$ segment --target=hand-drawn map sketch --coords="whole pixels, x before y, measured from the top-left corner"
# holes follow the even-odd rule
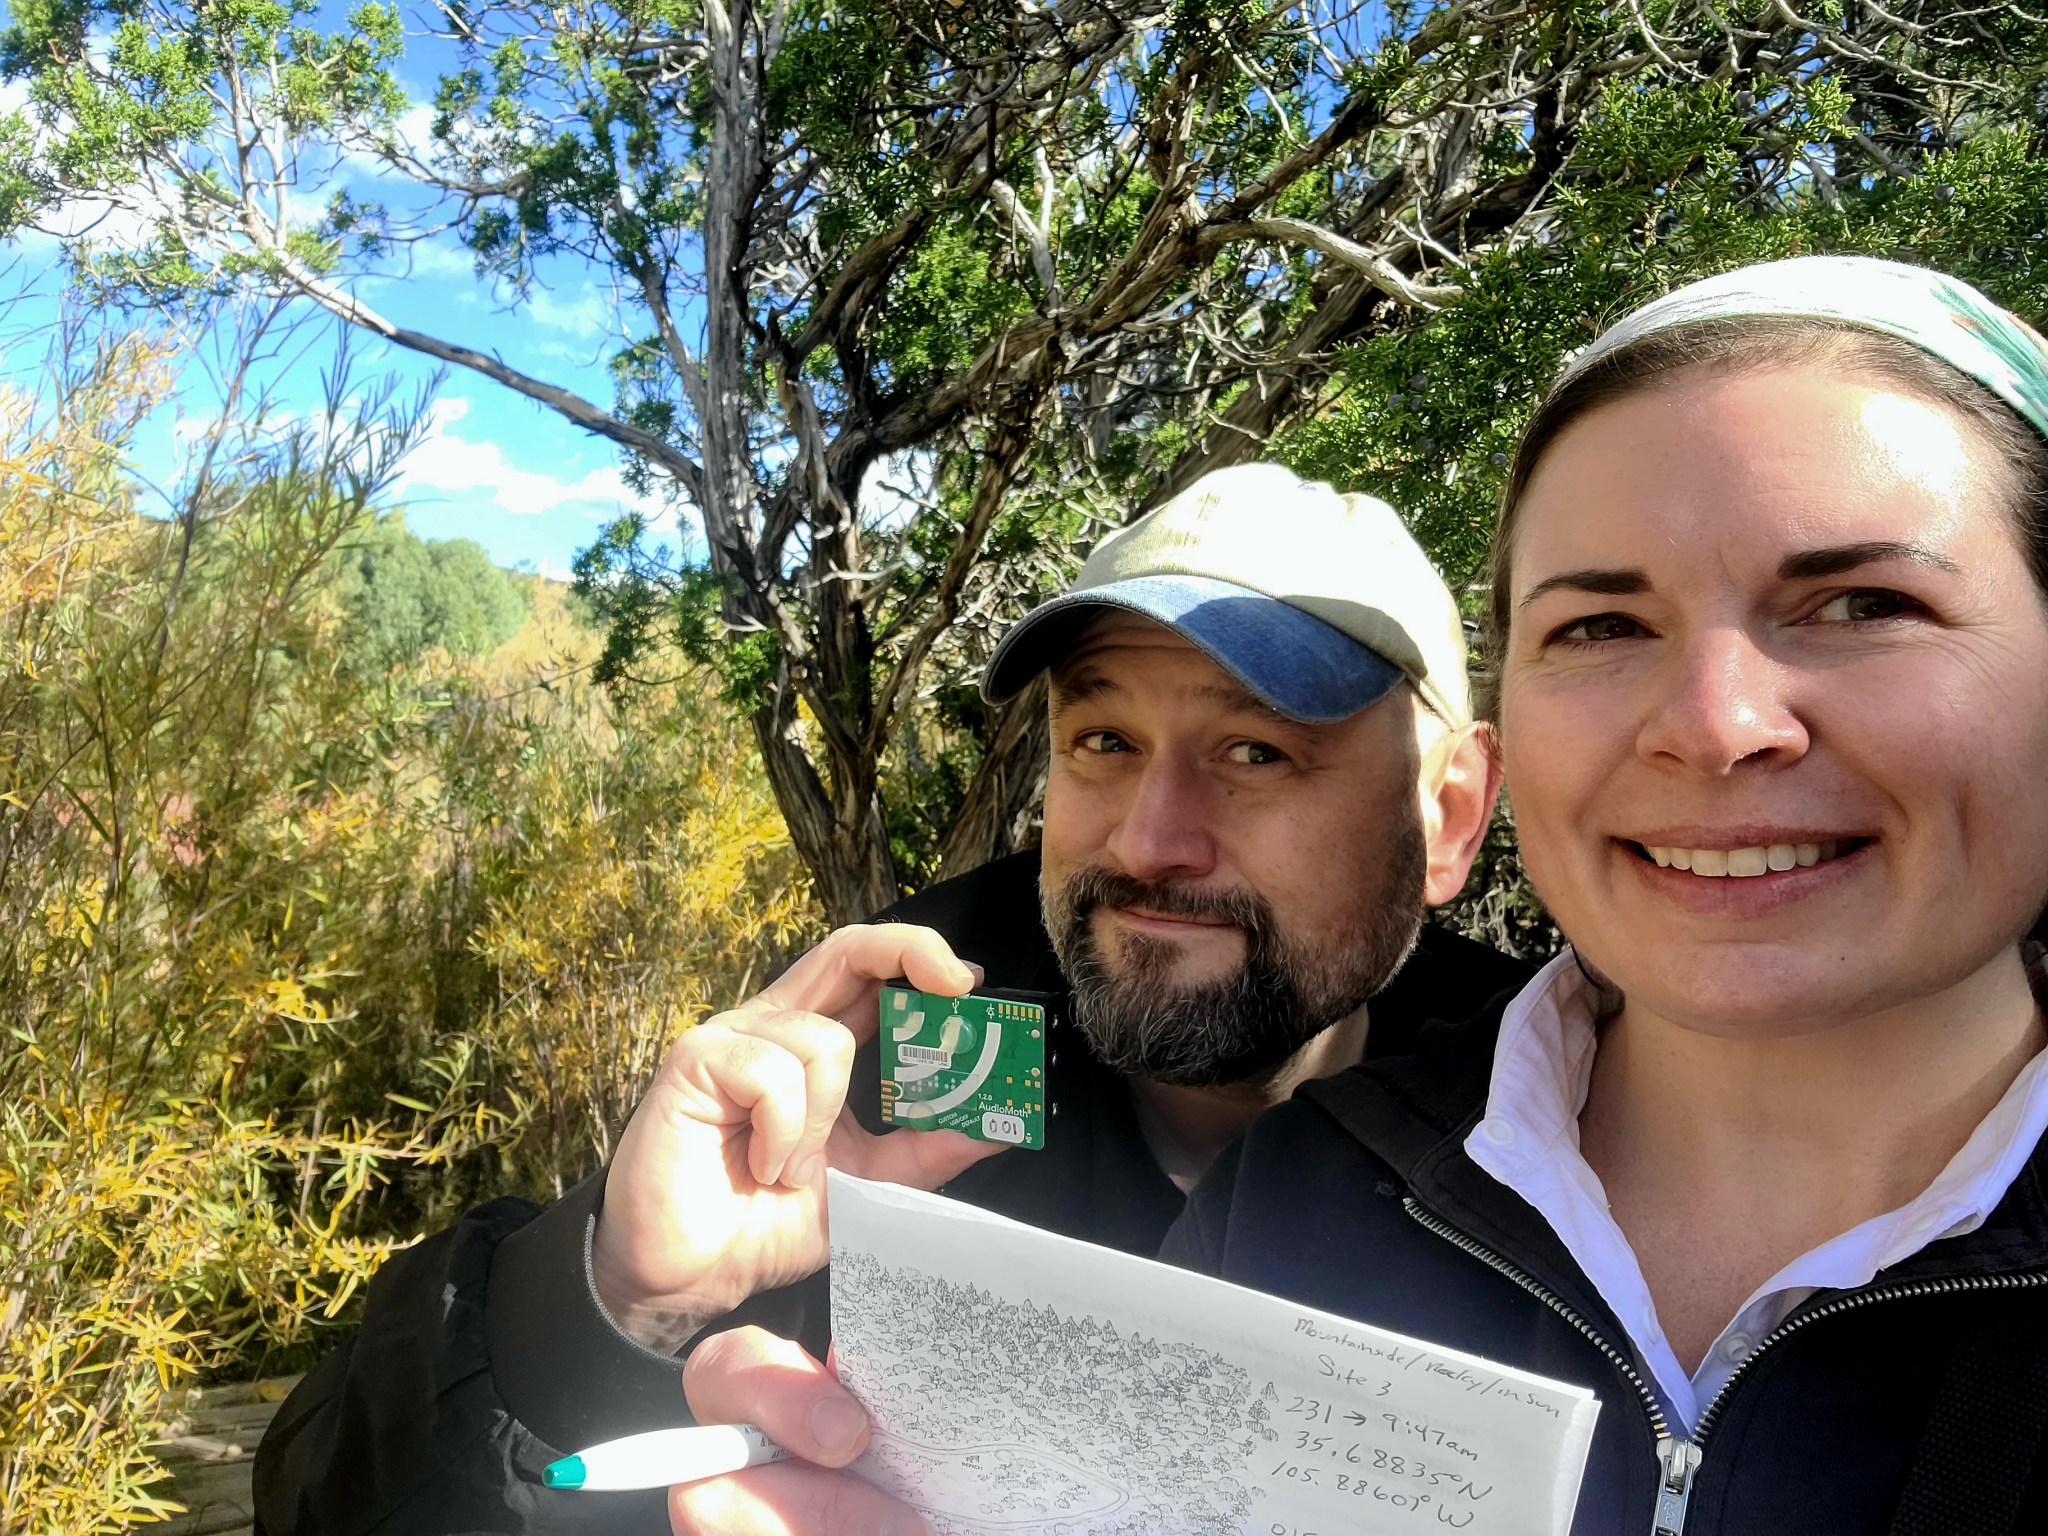
[[[886,1489],[942,1492],[944,1504],[927,1508],[938,1536],[1001,1530],[1129,1536],[1171,1530],[1194,1536],[1233,1536],[1244,1528],[1253,1502],[1244,1471],[1268,1412],[1244,1368],[1188,1342],[1163,1342],[1091,1317],[1066,1317],[1052,1307],[1003,1300],[978,1287],[954,1284],[915,1269],[885,1267],[869,1254],[849,1254],[833,1265],[833,1314],[838,1335],[872,1342],[852,1356],[840,1348],[841,1379],[864,1403],[889,1405],[862,1472]],[[1048,1393],[1082,1410],[1050,1419],[1036,1409]]]
[[[835,1359],[841,1379],[869,1410],[875,1435],[854,1471],[923,1511],[937,1536],[1386,1536],[1450,1529],[1482,1536],[1567,1536],[1598,1406],[1590,1392],[1165,1266],[1050,1234],[941,1198],[831,1173],[829,1183]]]

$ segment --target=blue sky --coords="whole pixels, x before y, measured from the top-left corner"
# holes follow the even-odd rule
[[[642,502],[625,486],[616,449],[479,375],[453,369],[437,394],[430,433],[407,462],[396,494],[414,531],[428,538],[475,538],[501,565],[529,567],[559,577],[607,521],[635,507],[674,530],[676,513],[659,501]],[[395,274],[355,279],[351,291],[396,323],[496,354],[515,367],[609,406],[613,395],[603,359],[623,335],[619,311],[602,273],[563,262],[543,273],[543,282],[520,304],[480,279],[453,234],[411,247],[409,276],[399,277],[406,257],[391,262]],[[0,269],[0,381],[19,389],[38,389],[47,335],[64,282],[60,245],[52,233],[27,234],[6,254],[13,270]],[[189,368],[179,412],[161,412],[139,435],[133,460],[137,478],[154,487],[174,484],[191,421],[208,419],[218,408],[202,367]],[[331,359],[335,328],[306,303],[306,343],[273,380],[281,409],[302,410],[318,401],[321,375]],[[397,375],[410,387],[433,377],[439,365],[360,331],[353,337],[359,375]],[[299,194],[309,212],[341,184],[364,195],[391,194],[361,167],[342,163],[317,185],[300,185]],[[435,43],[415,41],[409,49],[404,82],[416,103],[432,94]],[[56,229],[78,229],[91,211],[69,208],[48,222]],[[400,132],[424,140],[426,108],[408,113]],[[0,88],[0,112],[21,104],[20,87]],[[101,226],[119,236],[118,218]]]

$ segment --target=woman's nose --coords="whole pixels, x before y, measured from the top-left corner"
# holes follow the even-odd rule
[[[1710,776],[1724,776],[1744,762],[1795,761],[1808,747],[1807,731],[1788,698],[1790,680],[1786,668],[1759,648],[1751,637],[1737,628],[1705,631],[1674,652],[1667,665],[1654,674],[1655,693],[1639,734],[1638,753],[1652,762],[1677,763]]]

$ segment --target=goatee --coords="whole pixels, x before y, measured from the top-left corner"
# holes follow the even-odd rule
[[[1361,890],[1352,918],[1337,933],[1305,940],[1282,935],[1268,901],[1249,889],[1212,890],[1179,882],[1142,880],[1100,867],[1083,868],[1042,893],[1046,928],[1071,987],[1076,1021],[1101,1059],[1120,1073],[1161,1083],[1201,1087],[1255,1082],[1273,1076],[1307,1043],[1361,1006],[1394,975],[1414,944],[1421,920],[1425,856],[1419,827],[1409,823],[1384,848],[1375,890]],[[1106,955],[1090,919],[1103,906],[1228,923],[1244,937],[1244,959],[1231,975],[1189,986],[1172,979],[1181,948],[1172,940],[1125,932],[1115,936]]]

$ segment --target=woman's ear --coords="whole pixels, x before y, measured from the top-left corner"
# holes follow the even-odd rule
[[[1441,905],[1457,897],[1483,844],[1503,778],[1490,724],[1478,722],[1442,736],[1424,757],[1420,788],[1427,855],[1424,901],[1431,906]]]

